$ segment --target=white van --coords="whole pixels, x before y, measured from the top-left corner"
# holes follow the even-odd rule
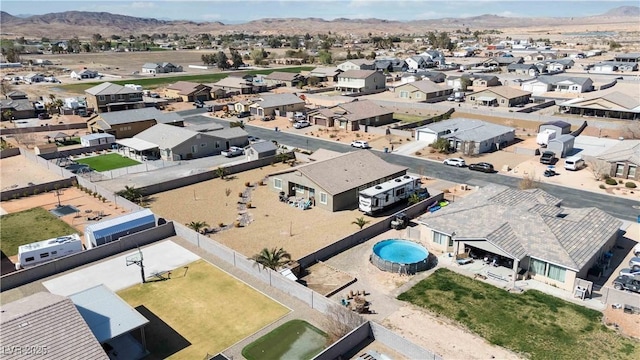
[[[579,156],[572,156],[565,159],[564,169],[568,170],[572,170],[573,171],[580,170],[585,164],[584,160]]]

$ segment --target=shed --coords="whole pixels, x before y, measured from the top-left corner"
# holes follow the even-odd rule
[[[139,211],[103,221],[98,223],[86,226],[85,231],[85,241],[88,248],[92,248],[98,246],[117,240],[121,237],[152,228],[155,226],[155,215],[148,209]]]
[[[87,147],[100,145],[105,144],[112,144],[116,142],[115,136],[107,133],[95,133],[93,134],[85,135],[80,138],[82,146]]]
[[[277,151],[277,146],[271,141],[260,141],[249,145],[247,152],[246,150],[247,158],[249,161],[254,160],[265,158],[271,156],[275,156]]]
[[[34,147],[34,151],[36,155],[46,154],[58,152],[58,148],[56,144],[54,143],[49,143],[47,144],[41,144],[37,145]]]
[[[575,140],[574,136],[568,134],[564,134],[549,141],[547,148],[548,151],[553,151],[557,157],[564,158],[573,151],[574,144]]]
[[[559,136],[565,134],[569,134],[571,131],[571,124],[564,121],[563,121],[557,120],[559,121],[554,121],[546,122],[540,125],[539,128],[538,133],[542,132],[547,129],[553,130],[555,131],[557,136]]]

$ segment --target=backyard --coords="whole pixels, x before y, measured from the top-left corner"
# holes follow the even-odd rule
[[[242,354],[247,360],[270,359],[301,359],[299,360],[311,359],[323,350],[327,344],[327,335],[323,332],[305,321],[301,320],[292,320],[280,326],[247,346],[243,349]]]
[[[85,164],[89,166],[94,170],[100,172],[131,166],[140,164],[141,163],[130,158],[123,156],[119,154],[111,153],[113,154],[106,154],[93,157],[89,157],[75,160],[79,163]]]
[[[179,358],[184,359],[202,359],[207,354],[216,354],[287,314],[290,310],[247,285],[203,260],[199,260],[182,268],[175,269],[171,272],[170,279],[140,284],[119,292],[117,294],[151,321],[145,328],[147,347],[151,354],[149,359]]]
[[[78,233],[78,231],[46,210],[40,207],[36,207],[31,209],[23,211],[0,216],[0,246],[2,253],[8,257],[13,256],[18,254],[18,247],[21,245],[65,235]]]
[[[501,346],[533,359],[575,359],[577,353],[588,354],[588,358],[601,359],[607,358],[630,359],[640,358],[640,343],[624,337],[603,325],[600,312],[583,307],[531,289],[523,294],[514,294],[445,269],[439,269],[426,279],[421,281],[408,291],[398,295],[399,299],[430,310],[438,315],[457,321],[493,344]]]

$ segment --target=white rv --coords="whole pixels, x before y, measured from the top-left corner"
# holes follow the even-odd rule
[[[546,129],[541,132],[537,134],[536,141],[538,145],[544,146],[548,145],[549,141],[555,139],[556,137],[556,131],[551,129]]]
[[[82,251],[82,242],[78,234],[70,234],[72,235],[63,236],[46,240],[23,245],[19,246],[18,253],[18,261],[15,265],[17,270],[37,265],[62,257]]]
[[[365,213],[370,215],[409,197],[420,189],[421,185],[420,177],[407,175],[402,176],[360,191],[359,196],[359,209]]]

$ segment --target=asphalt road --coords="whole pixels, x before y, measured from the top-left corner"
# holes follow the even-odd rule
[[[520,178],[503,175],[497,173],[489,174],[444,165],[439,162],[390,153],[385,153],[374,150],[382,158],[390,163],[408,167],[410,172],[471,186],[482,186],[492,183],[517,188]],[[596,207],[620,219],[635,222],[640,214],[639,202],[632,200],[545,183],[540,183],[539,188],[562,200],[564,206],[577,208],[590,207]],[[295,134],[296,129],[286,132],[276,131],[246,124],[245,130],[251,135],[267,140],[275,140],[279,143],[305,150],[313,151],[322,148],[339,152],[344,152],[354,150],[350,146],[343,144],[319,139],[302,135],[303,128],[300,135]],[[207,111],[203,109],[194,109],[178,112],[185,117],[194,116],[198,122],[207,120],[227,126],[230,121],[197,115]]]

